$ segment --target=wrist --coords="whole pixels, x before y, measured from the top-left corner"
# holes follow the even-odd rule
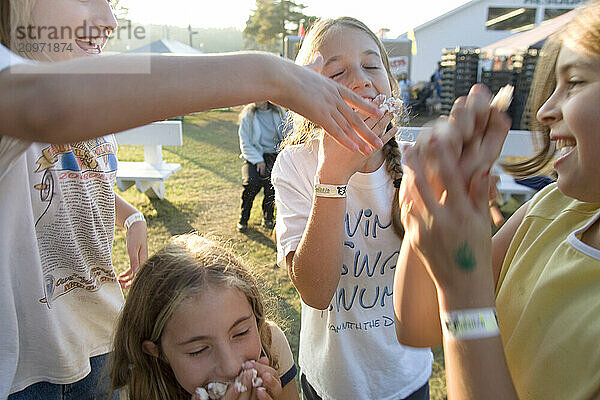
[[[438,297],[438,302],[440,311],[448,311],[464,309],[478,308],[495,307],[495,295],[493,285],[487,282],[479,280],[468,284],[455,285],[451,288],[443,288],[437,287]]]
[[[125,220],[124,223],[124,227],[127,231],[134,223],[138,222],[142,222],[146,223],[145,217],[144,216],[142,212],[138,211],[136,211],[128,216]]]
[[[321,184],[334,185],[347,185],[348,181],[349,181],[350,177],[338,170],[328,170],[321,167],[317,172],[315,179],[315,181]]]

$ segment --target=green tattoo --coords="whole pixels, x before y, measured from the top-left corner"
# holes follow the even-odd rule
[[[467,242],[466,241],[461,244],[456,253],[455,258],[455,262],[458,266],[460,268],[466,271],[472,271],[476,266],[476,262],[475,257]]]

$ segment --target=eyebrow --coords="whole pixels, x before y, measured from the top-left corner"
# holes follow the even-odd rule
[[[328,66],[331,63],[337,61],[344,56],[340,55],[337,55],[330,58],[324,63],[324,67]],[[361,54],[364,56],[374,55],[380,57],[380,55],[377,51],[370,49],[365,51]]]
[[[188,339],[179,343],[177,343],[177,346],[183,346],[197,341],[201,341],[206,340],[210,338],[210,336],[202,335],[198,336],[195,336]],[[230,330],[234,328],[238,325],[252,318],[254,316],[252,315],[247,315],[249,316],[242,317],[237,320],[231,325]]]
[[[595,67],[593,63],[585,61],[574,61],[560,66],[558,70],[559,73],[566,73],[573,69],[595,69]]]

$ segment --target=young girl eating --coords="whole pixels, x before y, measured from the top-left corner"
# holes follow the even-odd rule
[[[130,400],[153,399],[175,400],[206,399],[206,393],[211,394],[211,399],[222,397],[214,387],[219,386],[226,390],[223,399],[299,399],[295,382],[296,368],[287,339],[278,326],[266,320],[264,305],[256,282],[240,261],[218,243],[193,234],[178,237],[147,260],[133,283],[117,326],[114,345],[114,362],[111,375],[114,389],[128,390]]]
[[[393,115],[388,111],[380,118],[363,117],[366,123],[385,143],[384,148],[368,156],[348,151],[323,135],[323,130],[297,115],[294,119],[294,133],[288,137],[273,169],[272,180],[276,190],[278,261],[288,268],[289,274],[302,299],[302,314],[299,357],[303,395],[307,399],[429,399],[428,383],[433,359],[430,349],[416,349],[400,345],[395,338],[392,292],[394,269],[402,234],[397,203],[397,194],[402,174],[400,150],[394,136],[398,129],[389,127]],[[381,42],[363,23],[353,18],[317,21],[305,39],[296,62],[304,66],[315,58],[322,57],[323,65],[320,73],[347,87],[357,94],[380,104],[384,96],[389,100],[397,85],[390,72],[388,58]],[[393,101],[383,103],[393,106]]]

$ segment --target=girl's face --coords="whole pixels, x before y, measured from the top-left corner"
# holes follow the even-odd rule
[[[539,120],[550,128],[550,139],[555,141],[558,152],[558,158],[554,165],[558,175],[558,187],[564,194],[582,201],[591,202],[600,202],[600,179],[598,179],[598,158],[600,154],[600,56],[587,54],[563,45],[558,56],[556,69],[557,87],[551,96],[539,110],[537,116]]]
[[[386,70],[383,63],[379,48],[372,38],[366,33],[358,29],[350,27],[335,28],[328,33],[319,50],[324,60],[324,65],[321,73],[331,78],[362,96],[371,100],[381,93],[391,96],[391,84]]]
[[[108,39],[111,30],[116,29],[117,23],[110,6],[110,0],[37,0],[32,12],[33,29],[27,37],[32,41],[38,43],[49,56],[52,61],[61,61],[77,57],[95,55],[100,54]]]
[[[163,352],[179,383],[188,393],[194,393],[195,388],[215,381],[226,382],[234,380],[241,371],[242,363],[249,360],[259,360],[261,353],[261,344],[255,315],[246,296],[238,289],[227,287],[210,287],[200,296],[191,298],[180,304],[166,325],[161,342]]]

